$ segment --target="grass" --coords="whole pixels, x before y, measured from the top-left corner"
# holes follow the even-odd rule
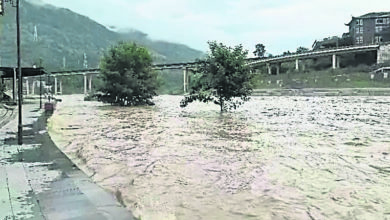
[[[368,70],[362,68],[366,67],[356,68],[350,68],[319,70],[320,71],[312,70],[303,72],[289,71],[277,75],[257,74],[253,82],[256,89],[260,89],[291,88],[373,88],[371,87],[381,88],[390,87],[390,79],[384,79],[382,74],[377,74],[372,80]]]

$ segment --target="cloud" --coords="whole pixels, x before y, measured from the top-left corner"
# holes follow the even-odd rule
[[[207,50],[207,40],[216,40],[231,45],[243,44],[250,52],[258,42],[265,44],[268,51],[275,54],[288,50],[292,51],[301,46],[310,47],[314,40],[336,35],[340,35],[348,30],[344,24],[349,21],[352,15],[358,16],[373,11],[390,11],[388,0],[373,0],[369,1],[357,0],[330,0],[326,1],[312,0],[218,0],[211,1],[207,0],[112,0],[108,3],[96,4],[97,1],[87,0],[80,1],[76,0],[45,0],[43,1],[64,7],[68,7],[77,12],[86,15],[99,22],[106,25],[113,25],[119,28],[134,28],[149,34],[153,38],[182,43],[201,50]]]

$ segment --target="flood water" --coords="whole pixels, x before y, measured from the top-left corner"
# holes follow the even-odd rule
[[[185,108],[179,108],[180,96],[160,96],[155,98],[156,106],[123,108],[104,105],[96,102],[82,102],[82,96],[65,96],[49,122],[50,134],[55,143],[100,185],[116,194],[135,215],[143,220],[166,219],[340,219],[390,219],[390,97],[256,97],[232,113],[220,114],[218,106],[212,104],[194,103]]]

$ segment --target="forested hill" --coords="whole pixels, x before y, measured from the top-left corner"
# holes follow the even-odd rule
[[[63,69],[65,63],[65,69],[78,69],[83,68],[84,53],[87,55],[88,67],[93,68],[98,67],[99,60],[104,51],[111,45],[119,41],[133,41],[148,47],[151,51],[156,63],[182,62],[191,61],[202,56],[203,52],[192,49],[185,45],[159,41],[154,41],[148,38],[146,34],[139,31],[131,31],[127,33],[120,33],[109,30],[104,26],[86,17],[73,12],[67,9],[59,8],[49,5],[37,5],[24,0],[21,1],[22,53],[22,66],[29,66],[42,60],[45,68],[52,70]],[[5,9],[5,16],[0,17],[0,61],[2,66],[16,66],[16,35],[15,8],[12,8],[8,2]]]

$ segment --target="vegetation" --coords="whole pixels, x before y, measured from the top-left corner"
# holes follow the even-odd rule
[[[250,82],[252,75],[249,68],[245,63],[245,61],[248,51],[243,50],[242,44],[233,48],[222,45],[224,44],[215,42],[209,42],[210,53],[204,62],[198,66],[198,72],[194,75],[192,84],[190,94],[183,99],[181,105],[183,107],[196,100],[204,102],[212,102],[220,106],[221,112],[227,110],[236,108],[245,101],[248,101],[252,90],[252,87]]]
[[[256,56],[259,57],[264,57],[265,51],[266,53],[265,46],[263,44],[259,43],[260,44],[256,44],[255,49],[256,50],[252,53]]]
[[[152,60],[150,53],[146,48],[139,46],[134,43],[126,43],[122,42],[110,48],[108,52],[103,57],[100,64],[101,72],[101,77],[103,81],[103,86],[99,90],[104,93],[100,100],[106,102],[116,105],[125,106],[143,105],[148,104],[153,104],[151,100],[154,95],[155,97],[158,84],[157,75],[151,68]]]
[[[390,79],[384,79],[382,74],[376,74],[372,80],[369,72],[372,70],[370,66],[362,64],[354,67],[347,67],[334,70],[329,68],[318,70],[312,68],[308,68],[305,70],[295,71],[293,66],[287,69],[285,66],[283,69],[283,73],[279,75],[270,75],[264,70],[256,72],[252,82],[256,89],[270,89],[285,88],[289,89],[312,88],[385,88],[389,88]]]
[[[296,53],[299,53],[297,54],[307,52],[310,50],[308,48],[302,47],[298,47],[296,51]]]

